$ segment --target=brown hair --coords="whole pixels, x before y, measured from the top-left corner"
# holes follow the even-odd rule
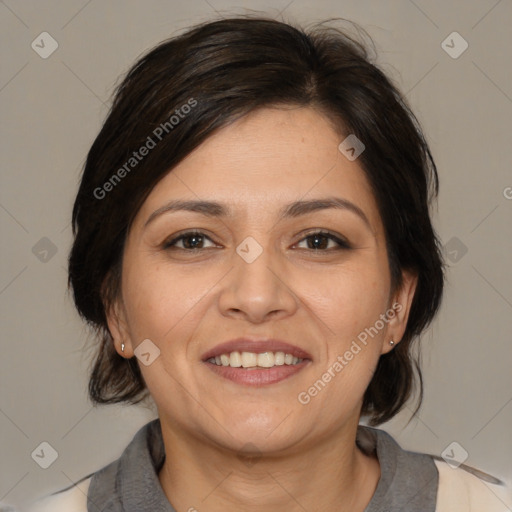
[[[418,408],[422,397],[421,373],[410,344],[428,325],[438,310],[443,290],[443,265],[439,243],[429,217],[429,203],[438,192],[438,178],[435,164],[418,122],[395,85],[371,60],[365,44],[341,29],[319,24],[308,30],[268,18],[248,16],[219,20],[195,26],[185,33],[160,44],[137,61],[117,89],[111,109],[88,154],[72,215],[74,241],[69,260],[69,281],[79,313],[95,328],[100,342],[89,381],[89,395],[94,403],[139,402],[148,395],[136,358],[126,359],[117,355],[106,321],[106,311],[118,296],[124,243],[135,215],[154,186],[176,165],[218,129],[259,108],[280,105],[309,106],[324,114],[342,134],[355,134],[367,147],[358,160],[371,184],[384,226],[393,288],[401,287],[401,270],[413,270],[419,277],[405,333],[401,341],[391,352],[382,356],[364,397],[362,411],[374,426],[389,419],[401,409],[412,393],[416,368],[420,386]],[[142,159],[131,160],[140,148],[156,137],[161,136],[156,145]],[[184,105],[194,105],[182,116]]]

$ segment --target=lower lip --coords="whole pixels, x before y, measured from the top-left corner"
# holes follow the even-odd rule
[[[294,375],[301,371],[310,361],[305,360],[294,365],[285,365],[277,366],[267,369],[246,369],[241,367],[237,368],[226,366],[221,366],[208,362],[204,362],[210,369],[218,375],[239,384],[251,386],[262,386],[277,383]]]

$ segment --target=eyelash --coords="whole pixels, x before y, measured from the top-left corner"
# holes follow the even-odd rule
[[[344,250],[351,249],[350,244],[346,241],[327,231],[321,230],[309,233],[296,243],[299,243],[315,236],[320,236],[325,237],[337,243],[339,247],[328,249],[306,249],[315,252],[328,252],[334,250]],[[194,237],[202,237],[214,242],[206,235],[200,231],[189,231],[163,243],[163,249],[168,250],[177,249],[189,252],[195,252],[208,249],[209,248],[195,248],[191,249],[172,247],[178,242],[184,239]]]

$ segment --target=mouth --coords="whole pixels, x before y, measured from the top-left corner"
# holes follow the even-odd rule
[[[209,358],[206,362],[219,366],[235,368],[242,368],[250,370],[276,367],[286,365],[288,366],[297,364],[305,360],[295,356],[290,353],[286,353],[282,351],[272,352],[269,351],[260,353],[243,351],[244,352],[234,351],[230,353],[224,353],[219,356]]]
[[[261,386],[276,383],[297,374],[312,361],[310,354],[296,346],[277,340],[253,340],[242,338],[218,345],[203,355],[202,359],[209,369],[219,376],[240,384],[255,386]]]

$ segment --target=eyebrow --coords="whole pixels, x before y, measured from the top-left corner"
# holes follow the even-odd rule
[[[295,201],[281,208],[278,215],[278,220],[282,220],[286,218],[293,218],[313,212],[332,208],[346,210],[356,214],[373,232],[370,222],[362,209],[355,204],[345,199],[337,197],[326,197],[328,198]],[[172,200],[167,203],[153,212],[144,224],[144,228],[148,226],[155,218],[165,213],[180,211],[189,211],[212,217],[228,217],[233,215],[231,209],[227,206],[221,203],[211,201],[199,200]]]

